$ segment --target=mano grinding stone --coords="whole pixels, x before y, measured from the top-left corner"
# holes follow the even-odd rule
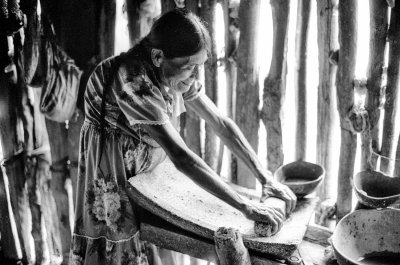
[[[267,222],[263,222],[255,221],[254,226],[254,233],[259,236],[264,237],[269,237],[272,235],[271,230],[272,226],[268,223]],[[280,199],[273,197],[269,197],[271,198],[267,198],[263,204],[265,204],[269,206],[269,207],[273,207],[279,209],[281,209],[285,214],[286,205],[284,201]]]

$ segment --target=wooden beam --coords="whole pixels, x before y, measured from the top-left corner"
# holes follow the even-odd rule
[[[353,106],[354,102],[353,79],[355,71],[357,34],[357,0],[350,0],[348,1],[339,1],[339,41],[340,45],[339,60],[336,83],[337,95],[337,100],[340,119],[341,133],[341,139],[339,165],[337,204],[337,222],[345,215],[351,211],[352,199],[352,193],[351,178],[353,177],[357,140],[357,136],[349,123],[348,117],[349,113]]]
[[[289,20],[290,2],[289,0],[270,0],[273,18],[273,48],[271,66],[267,77],[264,82],[264,91],[263,100],[262,117],[267,133],[267,155],[268,169],[273,172],[280,166],[282,165],[284,160],[282,134],[282,125],[281,120],[282,110],[282,106],[285,96],[286,85],[287,63],[288,29]]]
[[[259,121],[260,117],[258,108],[259,104],[259,80],[257,60],[257,50],[258,30],[260,11],[260,0],[245,0],[240,2],[239,9],[239,28],[240,34],[237,55],[237,71],[236,94],[236,106],[235,121],[254,150],[257,151],[258,147],[258,139]],[[237,184],[245,187],[252,188],[256,188],[256,179],[252,177],[252,173],[242,161],[237,160]]]
[[[66,188],[67,179],[69,176],[68,153],[67,145],[68,143],[68,133],[65,123],[60,123],[49,120],[46,120],[46,125],[50,143],[52,162],[52,164],[50,168],[52,177],[51,182],[51,188],[53,191],[57,210],[57,214],[59,221],[59,225],[63,260],[64,264],[68,264],[71,241],[70,210],[71,205],[68,204],[70,202]]]
[[[296,102],[295,100],[297,118],[296,116],[296,142],[295,157],[296,161],[304,160],[306,155],[307,137],[307,64],[307,56],[309,24],[310,20],[311,0],[298,0],[297,15],[295,47],[295,57],[296,57],[294,78],[295,88],[295,94]]]
[[[383,127],[384,137],[382,138],[381,159],[380,170],[385,173],[391,175],[395,163],[392,160],[395,147],[395,131],[398,114],[397,115],[398,105],[398,91],[400,83],[399,77],[400,71],[400,3],[397,3],[391,12],[390,19],[390,24],[388,34],[389,43],[388,44],[389,54],[388,58],[387,78],[385,107],[385,113]],[[397,165],[395,175],[392,176],[400,177],[400,165]],[[396,161],[396,164],[400,163],[400,161]]]
[[[98,38],[99,50],[99,59],[102,60],[114,55],[115,37],[115,31],[116,9],[116,0],[108,0],[106,1],[99,1],[100,7],[100,11],[98,15],[99,22],[98,35],[97,33]]]
[[[163,248],[176,251],[185,254],[189,255],[192,257],[205,260],[218,264],[219,260],[216,250],[214,240],[204,238],[177,227],[154,215],[142,209],[141,210],[141,219],[140,234],[141,240],[149,242]],[[251,260],[251,264],[264,265],[282,265],[286,263],[278,258],[253,251],[249,251]],[[295,252],[293,256],[297,256]]]
[[[13,260],[21,260],[27,263],[33,262],[34,250],[30,243],[32,226],[30,225],[31,219],[29,205],[27,185],[25,183],[23,152],[24,133],[22,127],[22,122],[19,111],[20,101],[19,89],[17,85],[17,72],[15,64],[9,62],[9,58],[7,54],[1,54],[1,58],[7,59],[1,62],[2,71],[0,73],[0,86],[1,90],[0,97],[0,141],[2,152],[3,182],[0,184],[5,196],[7,189],[9,190],[9,202],[3,201],[2,204],[2,212],[6,213],[10,208],[15,219],[15,223],[13,224],[4,224],[2,232],[2,245],[7,241],[10,245],[8,250],[4,252],[6,258]],[[7,43],[7,36],[0,34],[0,52],[8,51],[10,48]],[[16,236],[12,230],[10,230],[14,224],[18,232]],[[8,72],[3,70],[8,65]],[[13,41],[11,37],[8,37],[8,41]],[[5,181],[6,177],[8,180],[8,187]],[[9,207],[3,202],[12,205]],[[11,215],[7,217],[12,221]],[[7,199],[6,196],[1,198]]]
[[[325,171],[325,178],[317,193],[321,201],[329,198],[334,196],[332,187],[335,173],[332,166],[333,160],[333,130],[335,106],[334,91],[337,67],[337,63],[329,61],[329,55],[338,50],[338,12],[337,8],[338,0],[331,0],[329,1],[317,1],[317,17],[318,39],[319,82],[318,88],[317,123],[317,150],[316,163],[324,167]]]
[[[362,148],[362,153],[369,153],[370,147],[374,152],[379,153],[380,146],[379,135],[379,122],[380,114],[381,94],[382,91],[381,86],[383,75],[384,60],[388,23],[388,17],[389,9],[386,0],[369,0],[370,18],[370,25],[369,60],[367,74],[367,89],[368,93],[367,97],[366,108],[368,112],[370,128],[370,146],[368,145]],[[377,156],[372,156],[370,160],[366,155],[361,155],[362,159],[361,164],[361,170],[365,170],[369,167],[367,159],[371,161],[372,169],[376,169]]]
[[[216,12],[215,12],[217,1],[215,0],[201,0],[200,16],[205,22],[211,38],[211,53],[204,67],[204,84],[206,93],[209,98],[218,106],[218,56],[216,38]],[[218,162],[218,139],[212,127],[206,123],[205,128],[204,160],[213,170],[217,170]]]

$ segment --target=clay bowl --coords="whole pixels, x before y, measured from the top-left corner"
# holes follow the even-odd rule
[[[274,174],[275,178],[280,182],[288,186],[295,194],[299,199],[313,192],[321,182],[323,180],[325,171],[323,167],[319,165],[303,161],[296,161],[288,164],[283,165],[276,170]]]
[[[369,264],[380,265],[396,265],[400,264],[400,210],[387,208],[379,210],[375,209],[363,210],[358,210],[351,213],[342,218],[335,228],[332,238],[332,244],[337,260],[340,265],[365,265]]]
[[[357,174],[354,178],[354,189],[357,197],[360,203],[369,207],[374,208],[384,208],[389,206],[395,202],[396,200],[400,200],[400,177],[393,178],[376,171],[362,171]]]

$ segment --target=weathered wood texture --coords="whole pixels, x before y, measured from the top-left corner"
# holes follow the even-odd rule
[[[23,133],[20,126],[21,122],[17,115],[18,96],[17,95],[18,91],[15,84],[10,82],[9,78],[14,72],[6,73],[2,71],[0,74],[0,140],[3,158],[2,156],[0,191],[1,195],[0,200],[1,217],[0,221],[1,225],[1,245],[4,257],[8,259],[15,260],[23,259],[26,261],[31,261],[31,249],[29,244],[30,234],[30,228],[27,224],[30,218],[28,214],[29,209],[27,195],[27,190],[24,184],[24,170],[22,155],[14,156],[17,152],[22,152]],[[6,50],[6,38],[3,34],[0,39],[0,51]],[[1,67],[5,67],[3,60]]]
[[[369,60],[367,74],[367,86],[368,92],[366,106],[366,110],[368,111],[371,140],[370,138],[372,150],[376,153],[379,153],[379,131],[380,105],[382,94],[381,96],[382,89],[381,89],[383,74],[384,60],[388,23],[388,13],[389,13],[387,1],[383,0],[370,0],[370,38],[369,47],[370,51],[369,56]],[[368,166],[366,156],[362,155],[363,158],[361,162],[361,170],[365,170]],[[371,156],[372,169],[376,168],[377,156]],[[369,145],[362,149],[362,152],[369,152]]]
[[[287,63],[288,30],[290,5],[290,1],[286,0],[281,1],[275,0],[271,0],[272,13],[273,17],[273,44],[272,59],[269,72],[264,82],[262,117],[267,133],[267,153],[268,169],[273,172],[280,166],[282,165],[284,160],[282,134],[282,125],[281,120],[282,110],[282,106],[285,96],[286,85]]]
[[[163,248],[181,252],[182,253],[187,254],[193,257],[205,260],[218,264],[219,259],[218,258],[213,240],[200,237],[187,231],[183,230],[164,221],[158,217],[151,214],[147,214],[141,218],[143,219],[140,230],[142,239]],[[249,251],[252,264],[259,265],[283,265],[284,263],[276,260],[276,258],[267,256],[256,252]]]
[[[332,167],[333,159],[332,149],[333,145],[333,130],[335,106],[334,90],[336,77],[337,65],[329,61],[329,55],[338,49],[338,19],[337,0],[328,0],[326,1],[317,1],[318,50],[319,74],[317,113],[317,149],[316,162],[324,167],[325,171],[325,178],[317,193],[322,201],[333,196],[332,186],[335,174]]]
[[[250,254],[249,256],[248,250],[244,247],[242,236],[238,230],[231,228],[220,227],[215,231],[214,236],[215,246],[219,261],[219,265],[251,265]]]
[[[155,1],[150,1],[148,7],[141,9],[141,5],[145,2],[142,0],[131,0],[126,2],[126,7],[128,19],[128,27],[130,42],[131,47],[138,43],[138,41],[148,34],[153,23],[153,19],[155,15],[156,10]],[[163,9],[163,13],[168,10]],[[160,1],[164,3],[169,1]]]
[[[341,133],[341,139],[339,165],[337,199],[337,219],[338,221],[345,215],[351,211],[352,195],[351,178],[353,177],[357,140],[357,136],[353,130],[347,118],[354,102],[353,79],[355,71],[356,53],[357,31],[357,1],[352,0],[344,2],[339,1],[339,40],[340,48],[336,82],[337,96],[337,102],[340,119]]]
[[[69,253],[71,241],[70,211],[70,209],[68,194],[66,189],[67,179],[70,175],[68,161],[68,150],[67,146],[68,142],[68,133],[65,123],[59,123],[48,120],[46,120],[46,125],[50,143],[52,163],[50,168],[52,176],[51,183],[51,188],[53,191],[58,215],[61,238],[61,243],[63,260],[63,264],[68,264],[69,258]]]
[[[194,111],[187,107],[186,113],[182,114],[184,117],[184,123],[181,123],[181,129],[183,132],[183,137],[188,147],[194,152],[202,158],[201,138],[200,134],[202,129],[201,128],[201,122],[200,118]],[[198,15],[200,11],[199,6],[199,0],[190,0],[186,2],[186,7],[193,13]]]
[[[99,25],[98,32],[99,56],[101,60],[102,60],[110,56],[114,55],[115,30],[116,8],[116,0],[108,0],[106,1],[100,1],[100,11],[97,17],[100,20]]]
[[[141,174],[129,180],[131,185],[127,189],[128,196],[135,201],[138,205],[169,222],[185,230],[209,239],[213,239],[214,232],[220,227],[231,227],[239,230],[243,237],[245,246],[249,249],[271,255],[286,257],[292,254],[302,239],[306,230],[306,226],[314,209],[316,201],[312,199],[307,199],[299,201],[296,209],[277,234],[270,237],[259,237],[254,234],[254,221],[247,219],[242,213],[201,188],[188,178],[176,169],[170,161],[167,161],[155,168],[154,172]],[[276,203],[280,199],[272,198],[268,198],[269,203]]]
[[[294,78],[295,92],[296,126],[296,140],[295,157],[296,161],[305,159],[307,143],[307,56],[309,29],[311,5],[313,1],[309,0],[298,0],[297,15],[295,46],[295,57],[296,57]]]
[[[41,88],[34,88],[33,91],[33,130],[31,134],[33,139],[34,145],[27,163],[27,181],[30,200],[30,204],[32,216],[36,216],[36,220],[32,219],[32,226],[37,226],[41,234],[36,236],[40,240],[37,244],[41,244],[40,249],[35,249],[36,253],[40,253],[44,259],[42,261],[48,260],[51,264],[55,264],[62,260],[62,250],[61,237],[65,236],[60,233],[60,224],[55,197],[59,195],[53,191],[51,184],[52,176],[50,170],[51,158],[49,138],[46,127],[45,116],[40,110],[40,102]],[[69,230],[65,235],[70,236]],[[34,240],[36,238],[33,230]]]
[[[398,108],[398,91],[400,82],[399,78],[400,60],[400,3],[397,3],[391,12],[390,19],[390,24],[388,34],[388,39],[389,41],[388,46],[389,52],[387,73],[386,98],[384,107],[385,111],[383,125],[384,136],[382,140],[381,154],[382,156],[380,163],[380,170],[385,173],[391,175],[393,170],[394,164],[392,160],[395,146],[395,133],[396,121],[398,116],[397,112]],[[397,168],[396,173],[392,176],[400,176],[400,168]],[[388,160],[384,157],[390,158]]]
[[[204,66],[204,78],[205,76],[204,84],[206,93],[209,98],[218,106],[218,56],[216,42],[216,36],[215,11],[217,0],[201,0],[200,17],[206,22],[206,26],[210,34],[212,44],[211,47],[211,52],[207,61]],[[209,166],[215,170],[217,169],[218,161],[218,139],[211,126],[206,123],[205,128],[204,160]]]
[[[237,55],[237,71],[236,94],[236,106],[235,121],[249,142],[252,148],[257,152],[258,146],[258,139],[259,121],[260,117],[258,108],[259,104],[259,78],[257,64],[257,52],[258,28],[260,12],[260,0],[245,0],[240,2],[239,11],[239,26],[240,34]],[[237,160],[237,184],[245,187],[252,188],[256,188],[256,179],[252,177],[252,173],[242,161]]]
[[[231,1],[222,1],[222,5],[224,18],[225,34],[225,47],[224,68],[226,84],[225,101],[226,99],[226,110],[227,116],[235,120],[236,93],[237,71],[237,52],[239,40],[239,29],[238,16],[239,2],[235,3]],[[228,170],[227,177],[230,181],[237,183],[237,163],[232,161],[237,161],[229,149],[223,149],[224,153],[227,157],[227,163],[231,165]],[[218,159],[225,159],[221,155]]]

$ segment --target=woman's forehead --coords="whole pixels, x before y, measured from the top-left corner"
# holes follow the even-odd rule
[[[193,55],[182,57],[178,57],[170,59],[170,60],[173,64],[177,66],[190,65],[199,65],[204,64],[207,59],[208,59],[207,52],[205,49],[203,49]]]

